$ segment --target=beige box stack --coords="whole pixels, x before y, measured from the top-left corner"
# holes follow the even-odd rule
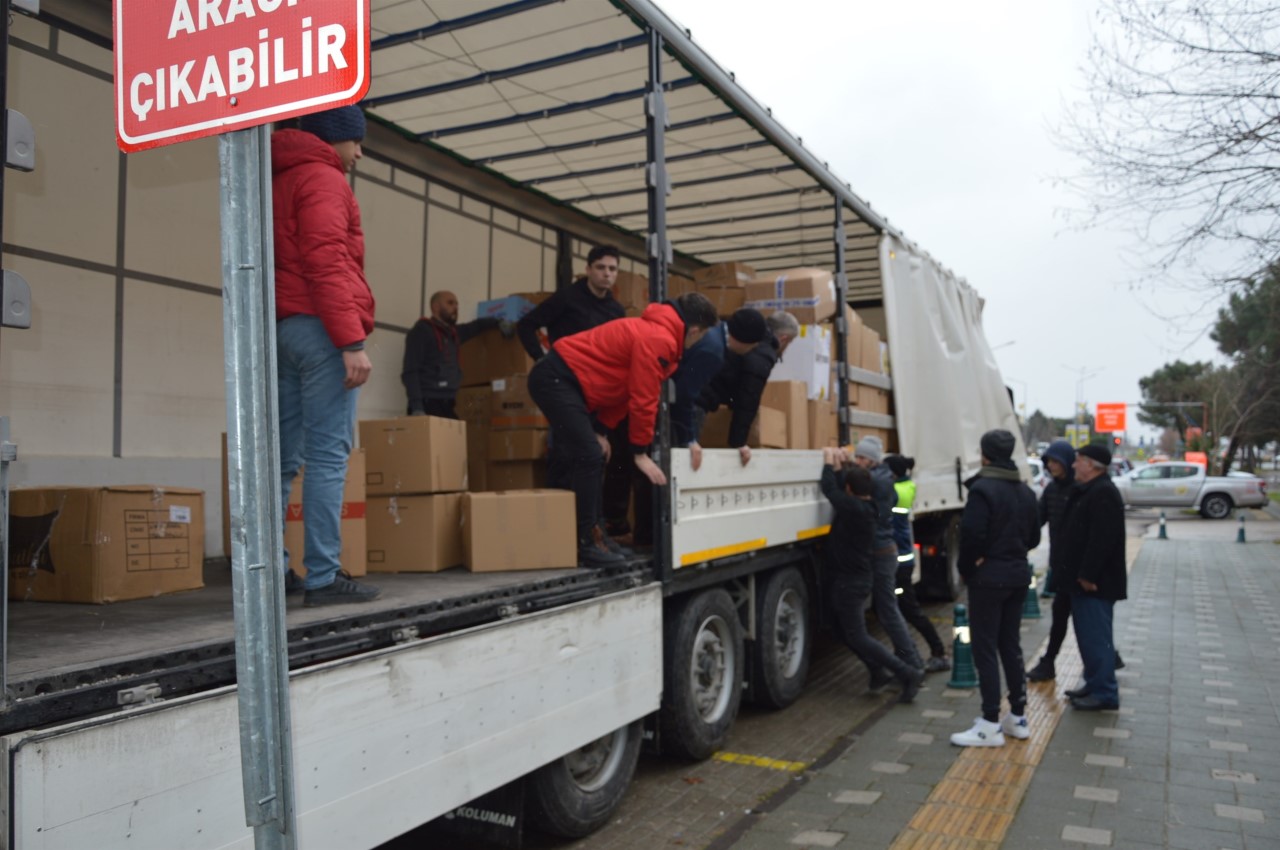
[[[497,328],[491,328],[464,343],[461,347],[459,353],[463,371],[462,386],[467,387],[486,385],[497,379],[514,374],[528,373],[533,365],[533,361],[524,348],[518,336],[504,337]]]
[[[727,262],[709,266],[695,271],[694,280],[697,290],[710,300],[716,308],[719,316],[725,319],[744,306],[746,295],[745,285],[755,277],[755,271],[749,265],[739,262]]]
[[[808,384],[801,381],[771,381],[766,384],[762,398],[762,407],[775,409],[782,412],[785,420],[786,442],[785,447],[791,449],[807,449],[813,447],[810,443]]]
[[[787,420],[782,411],[762,405],[759,409],[748,435],[747,446],[751,448],[787,448]],[[732,411],[723,406],[716,411],[706,415],[699,437],[699,444],[704,448],[728,448]]]
[[[778,310],[789,312],[802,324],[818,324],[835,316],[837,310],[835,280],[831,272],[815,268],[794,268],[754,280],[746,285],[746,306],[756,308],[767,315]]]
[[[461,388],[456,397],[455,410],[459,418],[466,423],[467,441],[467,489],[473,492],[487,490],[488,443],[491,427],[493,394],[491,384],[482,386]]]
[[[877,374],[887,374],[886,348],[878,332],[866,325],[861,316],[846,306],[845,314],[849,328],[846,360],[850,367]],[[849,405],[851,409],[865,413],[893,415],[892,391],[851,380],[847,387]],[[850,439],[853,443],[865,436],[875,436],[881,439],[887,451],[897,451],[896,433],[888,429],[854,424],[851,429]]]
[[[549,423],[528,392],[528,375],[511,375],[493,382],[490,427],[485,453],[486,460],[485,487],[471,490],[511,490],[544,487],[546,482],[546,452]]]
[[[466,422],[427,416],[359,422],[360,442],[366,453],[368,572],[434,572],[462,564],[461,501],[468,484],[467,429]]]
[[[473,572],[561,568],[575,567],[577,562],[575,504],[572,492],[558,490],[529,490],[518,492],[467,493],[463,496],[461,516],[465,564]]]

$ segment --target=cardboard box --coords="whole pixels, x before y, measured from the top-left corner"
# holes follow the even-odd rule
[[[720,286],[699,286],[698,291],[710,300],[715,307],[718,315],[723,318],[728,318],[737,310],[744,306],[746,294],[746,290],[740,286]]]
[[[697,291],[697,286],[694,279],[675,274],[670,274],[668,280],[668,298],[675,298],[685,294],[692,293]]]
[[[464,563],[461,527],[462,493],[379,497],[369,499],[368,528],[368,570],[375,573],[402,572],[437,572]]]
[[[798,268],[784,271],[767,279],[755,280],[746,285],[746,306],[756,308],[767,315],[779,309],[793,314],[800,324],[817,324],[835,315],[837,306],[834,278],[829,271],[813,268]]]
[[[470,571],[479,572],[575,567],[577,563],[577,539],[574,495],[570,492],[559,490],[534,490],[523,492],[468,493],[462,499],[462,522],[465,562]]]
[[[751,448],[786,448],[787,432],[786,418],[782,412],[762,405],[749,431],[747,445]],[[728,448],[728,436],[733,412],[723,405],[721,408],[705,417],[698,441],[703,448]]]
[[[366,492],[368,496],[381,496],[460,491],[467,489],[467,442],[465,422],[429,416],[420,416],[381,420],[359,421],[360,444],[366,451]]]
[[[811,449],[808,416],[808,385],[802,381],[775,381],[771,379],[766,385],[762,397],[762,407],[780,410],[786,419],[786,448],[795,449]]]
[[[756,275],[755,269],[745,263],[737,262],[725,262],[711,265],[694,271],[694,279],[700,288],[704,286],[736,286],[741,287],[755,279]]]
[[[791,341],[782,357],[775,365],[770,375],[770,381],[800,381],[806,384],[807,398],[818,400],[832,399],[832,358],[834,334],[831,327],[826,325],[800,325],[800,335]]]
[[[468,387],[489,384],[494,380],[511,374],[528,373],[534,364],[523,347],[517,334],[509,338],[503,336],[497,328],[491,328],[463,344],[459,353],[463,369],[462,387]]]
[[[493,395],[490,425],[495,430],[541,428],[549,428],[549,422],[538,408],[528,391],[528,374],[513,374],[494,380],[491,384]]]
[[[343,570],[355,577],[366,575],[366,520],[367,506],[365,490],[365,452],[357,447],[349,458],[343,493],[342,516],[340,527],[342,542],[339,558]],[[284,518],[284,545],[290,556],[289,560],[290,570],[305,578],[305,519],[302,506],[305,472],[303,468],[294,480]]]
[[[475,424],[482,424],[487,426],[492,415],[493,392],[491,385],[460,388],[455,399],[455,410],[459,419],[467,422],[469,427]]]
[[[516,429],[514,430],[494,430],[490,432],[487,451],[488,460],[492,462],[504,462],[528,460],[537,460],[545,458],[547,453],[547,429]]]
[[[485,480],[485,491],[511,491],[539,489],[547,487],[547,465],[545,460],[527,460],[523,461],[490,461],[486,463]],[[480,492],[473,488],[472,492]]]
[[[468,423],[467,442],[467,490],[475,492],[489,489],[487,473],[488,465],[488,442],[492,431],[487,421],[481,425],[474,426]]]
[[[883,389],[866,385],[850,383],[849,388],[849,402],[862,412],[882,414],[889,414],[891,410],[891,393]]]
[[[51,487],[13,490],[10,496],[9,597],[15,600],[91,603],[103,603],[150,597],[203,587],[203,494],[202,490],[138,485],[102,487]]]
[[[879,334],[874,330],[864,325],[861,330],[860,337],[860,352],[858,366],[862,369],[876,373],[883,373],[883,366],[881,354],[881,343]]]
[[[622,271],[618,271],[613,294],[625,308],[642,308],[649,303],[649,281],[645,275]]]
[[[838,423],[835,404],[830,401],[822,400],[808,400],[809,437],[809,448],[814,449],[820,449],[830,446],[838,446]]]

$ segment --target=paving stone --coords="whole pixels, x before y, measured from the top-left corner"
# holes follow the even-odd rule
[[[1120,729],[1104,727],[1098,727],[1093,730],[1094,737],[1109,739],[1129,739],[1131,736],[1131,731],[1126,729]]]
[[[1262,811],[1254,808],[1219,804],[1215,804],[1214,809],[1216,815],[1221,818],[1256,823],[1264,823],[1266,819]]]
[[[1074,796],[1076,799],[1108,803],[1117,803],[1119,799],[1120,794],[1119,790],[1102,788],[1094,786],[1088,786],[1076,785],[1074,791]]]
[[[1202,684],[1209,687],[1232,688],[1235,686],[1232,682],[1218,679],[1202,679]]]
[[[1211,770],[1211,777],[1216,780],[1232,782],[1251,785],[1257,782],[1256,776],[1252,773],[1226,769],[1218,769],[1216,768]]]
[[[956,712],[948,710],[927,709],[921,712],[921,716],[931,719],[949,719],[955,716]]]
[[[1243,726],[1243,721],[1237,718],[1230,718],[1218,716],[1209,716],[1205,718],[1206,723],[1217,726],[1238,728]]]
[[[1214,697],[1208,696],[1204,698],[1207,703],[1214,705],[1235,706],[1239,705],[1239,700],[1232,698]]]
[[[897,740],[902,743],[918,745],[927,745],[932,744],[934,740],[934,736],[930,734],[916,733],[904,733],[898,736]]]
[[[1082,826],[1068,825],[1063,827],[1061,835],[1062,841],[1074,842],[1097,846],[1112,846],[1112,834],[1110,830],[1098,829]]]
[[[1249,746],[1241,742],[1216,740],[1209,740],[1209,749],[1221,751],[1239,753],[1244,753],[1249,751]]]
[[[883,796],[883,792],[877,791],[862,791],[850,790],[841,792],[835,796],[834,802],[843,804],[869,806],[875,803]]]
[[[1121,756],[1115,756],[1111,755],[1090,753],[1085,756],[1084,763],[1086,765],[1097,767],[1101,767],[1122,768],[1126,766],[1126,759]]]
[[[810,830],[800,833],[792,838],[789,843],[799,845],[807,845],[817,847],[836,847],[847,833],[826,831]]]
[[[911,769],[910,765],[894,762],[873,762],[870,767],[873,772],[891,774],[905,774]]]

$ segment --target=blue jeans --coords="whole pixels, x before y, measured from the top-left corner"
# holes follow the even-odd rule
[[[913,667],[922,669],[924,665],[898,605],[896,592],[897,552],[895,548],[884,554],[872,554],[873,574],[872,600],[876,616],[892,643],[897,657]]]
[[[1113,622],[1114,602],[1084,593],[1077,592],[1072,594],[1071,613],[1079,650],[1084,665],[1084,685],[1091,696],[1104,703],[1119,704],[1118,686],[1115,674],[1115,650],[1113,642]]]
[[[353,446],[353,431],[358,391],[345,388],[346,370],[341,352],[334,346],[320,318],[307,315],[295,315],[277,323],[278,405],[282,495],[282,511],[287,511],[289,493],[300,466],[306,465],[303,498],[305,589],[318,589],[332,584],[340,568],[342,499],[348,460]]]

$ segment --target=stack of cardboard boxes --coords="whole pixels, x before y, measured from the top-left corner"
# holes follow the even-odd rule
[[[486,472],[485,490],[518,490],[542,487],[546,485],[546,460],[549,423],[528,392],[528,374],[515,374],[491,382],[491,407],[490,428],[485,448]],[[473,492],[481,488],[472,487]]]
[[[868,326],[856,312],[846,307],[845,315],[848,327],[846,362],[852,368],[879,375],[888,375],[887,347],[876,330]],[[893,414],[892,391],[861,382],[856,373],[847,386],[849,405],[852,410],[870,414],[889,415]],[[898,451],[895,431],[882,427],[856,424],[851,427],[851,442],[855,442],[866,436],[878,436],[888,452]]]
[[[719,316],[727,318],[744,306],[746,299],[746,285],[755,277],[755,271],[751,266],[740,262],[727,262],[710,266],[694,271],[694,281],[698,292],[707,297],[716,308]]]

